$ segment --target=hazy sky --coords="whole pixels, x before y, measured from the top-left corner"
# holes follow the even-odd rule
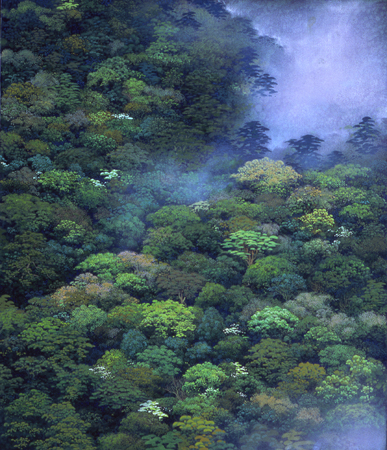
[[[268,47],[265,53],[259,56],[261,66],[266,72],[275,77],[278,84],[275,88],[278,92],[271,97],[259,97],[249,120],[260,120],[263,125],[270,129],[268,133],[272,140],[267,144],[270,150],[287,147],[284,141],[293,138],[298,139],[305,134],[312,134],[327,141],[320,146],[323,153],[336,149],[335,142],[349,139],[349,130],[343,128],[359,123],[364,116],[371,116],[379,126],[381,118],[387,118],[387,1],[347,0],[290,1],[272,0],[224,0],[229,12],[234,16],[241,16],[250,19],[261,37],[265,35],[277,39],[278,47]]]

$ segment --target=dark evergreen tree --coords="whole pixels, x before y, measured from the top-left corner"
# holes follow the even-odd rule
[[[374,154],[378,150],[378,146],[374,145],[374,142],[379,135],[381,135],[379,131],[375,129],[375,124],[374,120],[370,117],[367,116],[362,118],[362,121],[358,124],[353,126],[358,129],[351,139],[346,142],[350,143],[355,146],[356,151],[362,154]]]
[[[295,153],[292,154],[285,157],[286,164],[290,165],[299,172],[310,168],[320,164],[321,156],[316,153],[321,144],[320,143],[325,141],[313,135],[303,135],[299,140],[291,139],[285,142],[289,144],[289,148],[295,149]]]
[[[243,127],[238,130],[237,135],[240,139],[241,145],[237,145],[239,141],[235,141],[235,143],[240,152],[248,156],[252,155],[255,159],[259,159],[263,158],[265,154],[271,152],[268,148],[264,146],[267,142],[271,140],[264,132],[270,130],[265,127],[258,121],[253,121],[246,123]]]
[[[327,157],[323,163],[323,168],[326,170],[335,166],[339,164],[345,164],[346,160],[342,152],[336,150],[330,153],[329,153]]]
[[[195,19],[195,12],[193,11],[189,11],[191,12],[184,13],[181,19],[177,20],[176,23],[179,27],[183,28],[187,27],[191,27],[197,30],[201,27],[201,24],[197,21]]]

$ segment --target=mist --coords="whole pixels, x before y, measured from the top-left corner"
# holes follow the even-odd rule
[[[326,155],[350,138],[351,127],[359,123],[364,116],[371,116],[378,128],[383,129],[382,119],[387,117],[387,26],[387,1],[347,0],[291,1],[225,0],[226,8],[233,16],[250,19],[259,37],[267,36],[275,39],[275,44],[269,42],[265,49],[259,51],[259,64],[263,70],[276,78],[276,94],[265,97],[258,95],[250,97],[253,106],[245,121],[258,120],[269,129],[267,133],[271,140],[266,146],[273,152],[266,156],[277,160],[287,147],[284,141],[307,134],[312,134],[324,140],[320,148],[320,154]]]

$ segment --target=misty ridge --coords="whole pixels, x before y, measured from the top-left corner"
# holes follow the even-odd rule
[[[8,449],[163,450],[381,450],[386,448],[387,398],[387,182],[386,1],[379,1],[95,0],[2,0],[0,174],[0,446]]]

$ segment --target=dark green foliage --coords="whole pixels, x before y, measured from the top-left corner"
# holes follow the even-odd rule
[[[195,298],[196,294],[201,290],[206,283],[206,281],[204,277],[196,273],[192,273],[188,274],[174,269],[170,269],[158,275],[156,280],[158,287],[164,291],[167,296],[178,298],[181,303],[184,303],[186,299],[190,301]]]
[[[246,365],[246,368],[253,374],[259,377],[263,380],[267,380],[270,386],[275,386],[289,370],[297,365],[296,359],[289,345],[278,339],[263,339],[249,350],[249,355],[244,358],[249,361]]]
[[[192,243],[195,248],[201,253],[208,253],[215,254],[221,252],[220,241],[222,237],[221,232],[216,230],[208,224],[200,223],[196,223],[185,226],[182,230],[182,235]]]
[[[208,360],[208,358],[212,356],[213,352],[212,347],[208,345],[204,340],[200,342],[196,342],[192,347],[188,348],[185,354],[185,360],[188,361],[190,366],[196,363],[202,363]]]
[[[267,290],[276,296],[279,296],[286,301],[291,299],[295,297],[299,292],[307,290],[306,282],[300,275],[294,274],[283,274],[278,277],[273,278],[270,282],[272,286]]]
[[[169,261],[175,258],[186,250],[190,250],[193,244],[183,236],[181,232],[174,231],[172,226],[168,226],[155,229],[148,229],[147,233],[149,237],[146,237],[143,242],[145,244],[142,249],[142,253],[147,254],[151,254],[156,258],[163,261]]]
[[[136,357],[136,354],[142,352],[147,346],[147,340],[144,334],[140,330],[131,329],[123,335],[123,338],[120,345],[120,348],[125,354],[128,358],[133,359]]]
[[[183,229],[191,222],[200,222],[200,219],[195,212],[191,211],[193,210],[187,206],[164,206],[158,211],[152,214],[149,214],[146,218],[147,221],[150,221],[155,228],[170,226],[174,229],[179,231]],[[188,238],[189,240],[193,239]]]
[[[246,268],[244,263],[236,258],[230,256],[222,255],[217,257],[216,264],[211,267],[204,269],[202,273],[203,275],[208,281],[222,285],[228,289],[233,285],[242,283],[242,273]]]
[[[160,421],[156,416],[147,412],[131,412],[122,420],[119,429],[120,432],[129,434],[141,437],[150,433],[152,433],[158,436],[162,436],[166,434],[169,430],[168,426]]]
[[[223,329],[225,328],[223,318],[215,308],[211,307],[206,310],[202,319],[195,332],[196,335],[199,340],[208,342],[209,344],[213,344],[219,341],[223,336]]]
[[[195,301],[195,305],[196,305],[204,309],[204,310],[210,307],[214,307],[221,306],[223,300],[223,296],[226,291],[224,287],[219,284],[209,282],[205,284]]]
[[[214,346],[214,350],[217,354],[216,359],[222,361],[222,360],[241,361],[249,346],[249,342],[244,338],[240,336],[229,336],[224,339],[220,340],[217,345]]]

